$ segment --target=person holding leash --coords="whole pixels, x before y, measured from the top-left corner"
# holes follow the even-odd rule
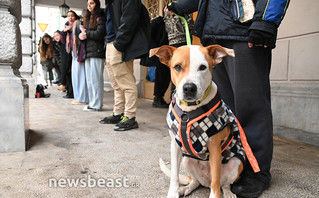
[[[225,57],[222,63],[214,67],[213,74],[213,80],[219,88],[218,92],[220,96],[230,107],[237,117],[245,132],[249,143],[260,166],[261,172],[255,173],[247,162],[245,168],[239,180],[233,184],[231,188],[232,192],[241,197],[257,197],[261,195],[263,191],[269,187],[271,179],[271,175],[270,171],[273,151],[273,129],[270,92],[270,81],[269,77],[271,65],[271,51],[275,46],[277,35],[277,30],[285,14],[287,8],[289,4],[289,0],[279,0],[275,1],[261,0],[238,0],[228,1],[210,0],[206,1],[190,0],[180,0],[167,5],[166,11],[171,11],[179,15],[189,14],[198,11],[198,15],[192,33],[199,38],[204,46],[216,44],[235,50],[235,58]],[[240,10],[238,6],[239,1],[244,5],[252,5],[244,7],[245,13]]]

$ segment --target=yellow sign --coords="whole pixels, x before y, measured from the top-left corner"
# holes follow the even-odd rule
[[[38,24],[38,25],[42,31],[43,32],[44,32],[48,25],[49,24],[39,23]]]

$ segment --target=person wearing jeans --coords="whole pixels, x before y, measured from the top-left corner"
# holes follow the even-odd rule
[[[102,110],[103,103],[104,89],[104,80],[103,76],[104,68],[105,50],[104,45],[104,38],[106,34],[105,21],[106,20],[104,12],[100,7],[100,0],[88,0],[86,13],[84,19],[83,26],[81,26],[81,32],[79,38],[85,42],[84,56],[85,60],[85,69],[88,91],[89,101],[89,105],[83,108],[84,111],[98,111]]]

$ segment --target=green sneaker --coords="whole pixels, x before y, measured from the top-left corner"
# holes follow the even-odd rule
[[[115,131],[124,131],[132,129],[138,128],[138,124],[135,117],[134,117],[130,119],[128,117],[124,116],[121,121],[117,124],[116,125],[114,128]]]
[[[116,115],[113,113],[109,116],[101,119],[98,121],[102,124],[115,124],[119,123],[122,119],[123,118],[123,114],[117,115]]]

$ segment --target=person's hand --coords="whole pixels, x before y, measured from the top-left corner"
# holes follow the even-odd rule
[[[178,12],[175,6],[175,3],[173,2],[171,3],[166,6],[167,10],[172,12],[178,15],[184,16],[182,15],[184,14],[178,13]]]
[[[86,30],[83,25],[80,25],[80,28],[81,32],[85,32]]]
[[[164,11],[164,13],[167,13],[171,15],[172,18],[174,14],[172,11],[168,10],[167,6],[165,6]]]
[[[72,25],[68,25],[70,26],[65,26],[64,30],[62,31],[66,32],[71,30],[72,29]]]
[[[87,37],[86,33],[81,32],[79,35],[79,39],[81,40],[85,40]]]
[[[81,33],[79,35],[79,39],[81,40],[85,40],[87,38],[86,31],[86,30],[83,26],[82,24],[80,27]]]
[[[275,47],[276,38],[275,35],[272,34],[268,32],[257,30],[251,30],[249,34],[248,40],[248,44],[249,48],[256,47],[262,47],[267,48],[267,47],[271,48],[271,49]]]

